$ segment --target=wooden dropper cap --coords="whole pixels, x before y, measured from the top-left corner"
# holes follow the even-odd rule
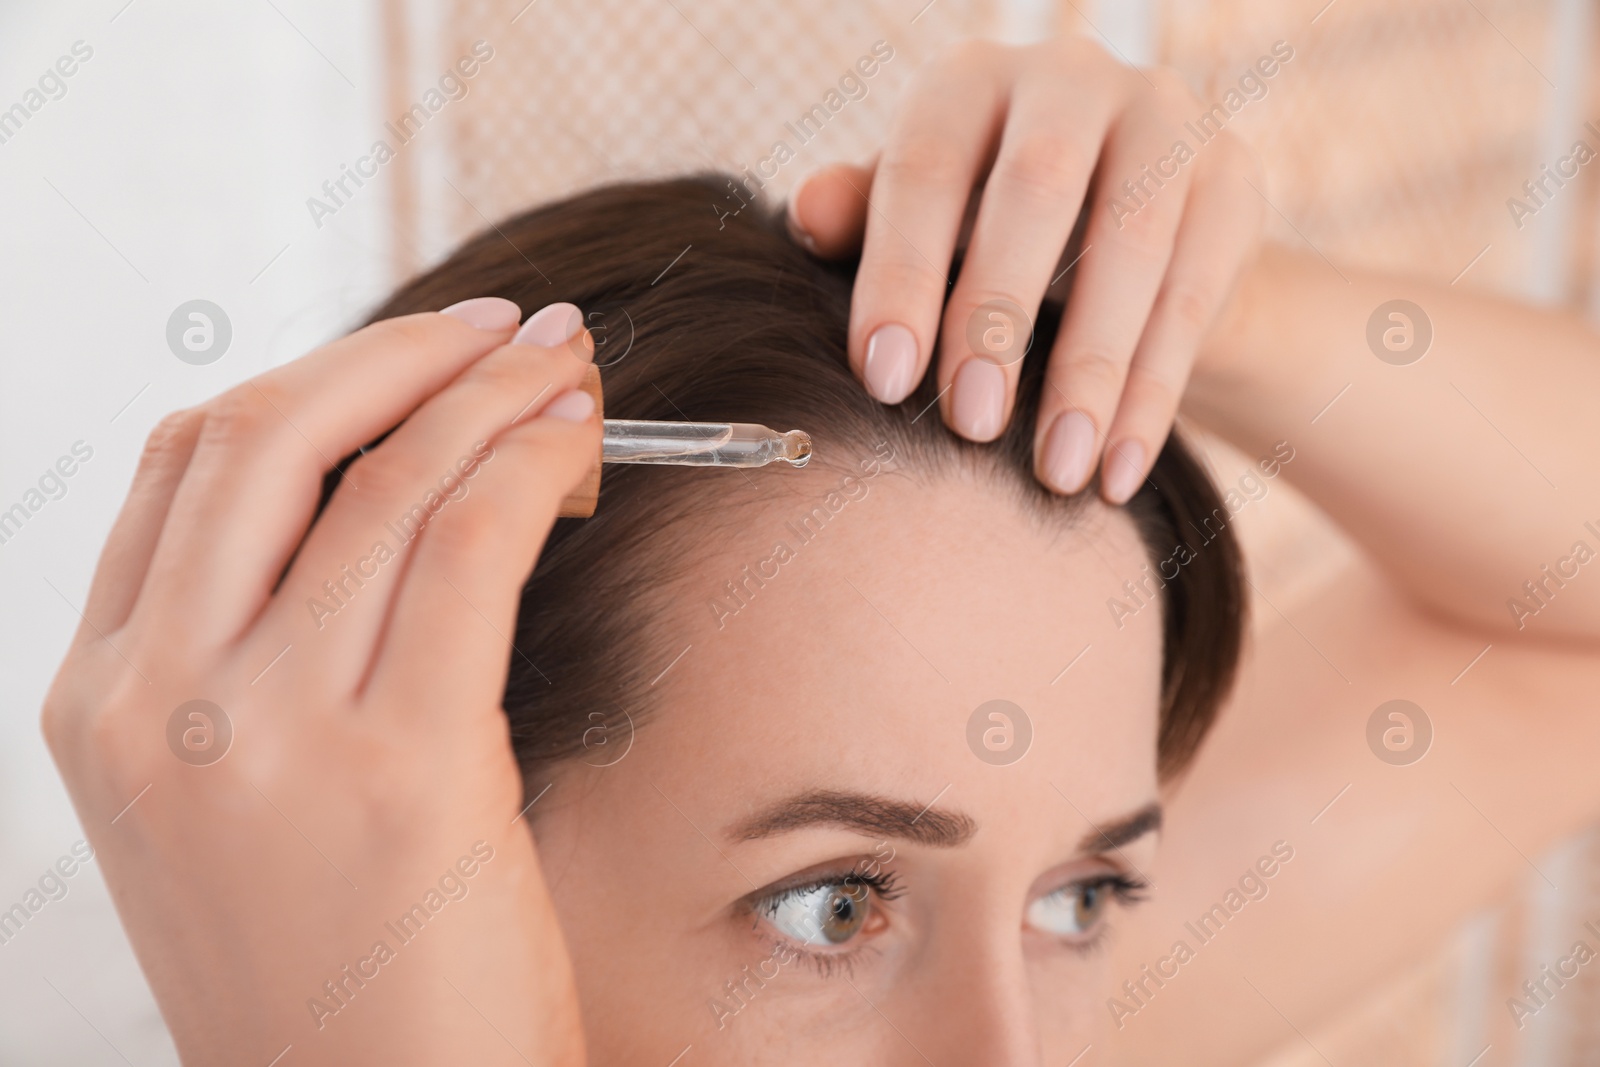
[[[558,517],[569,517],[590,518],[596,509],[602,469],[602,449],[597,448],[592,467],[582,482],[561,502]],[[593,397],[595,405],[594,417],[604,421],[603,394],[599,369],[590,363],[578,387]]]

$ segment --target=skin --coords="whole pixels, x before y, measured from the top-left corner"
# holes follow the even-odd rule
[[[1311,555],[1328,563],[1308,582],[1303,554],[1290,572],[1261,573],[1251,653],[1237,694],[1173,802],[1154,895],[1114,944],[1117,984],[1163,953],[1273,839],[1290,838],[1299,850],[1263,905],[1255,905],[1105,1046],[1113,1063],[1239,1064],[1280,1047],[1313,1056],[1285,1018],[1336,1062],[1342,1048],[1324,1027],[1447,944],[1461,923],[1518,887],[1562,881],[1542,853],[1600,817],[1600,784],[1592,770],[1600,736],[1593,696],[1600,681],[1600,588],[1584,565],[1533,617],[1516,618],[1506,604],[1581,539],[1600,547],[1583,523],[1600,524],[1600,432],[1588,410],[1600,386],[1600,336],[1581,318],[1430,284],[1344,270],[1348,284],[1312,253],[1266,248],[1204,351],[1185,410],[1253,457],[1272,440],[1291,437],[1299,452],[1282,476],[1327,516],[1296,515],[1288,493],[1266,500],[1259,515],[1317,546]],[[1421,761],[1397,768],[1374,759],[1365,741],[1366,720],[1380,703],[1398,696],[1417,702],[1434,723],[1434,744]],[[1423,307],[1434,325],[1433,350],[1408,368],[1374,360],[1363,338],[1373,308],[1399,295]],[[1498,1005],[1486,1025],[1498,1052],[1519,1040],[1510,1013]],[[1538,970],[1517,956],[1504,962],[1516,987]],[[1552,932],[1559,944],[1588,937],[1577,921]],[[1255,537],[1256,558],[1271,556],[1283,535]],[[1314,426],[1308,421],[1348,382],[1351,389]],[[1347,783],[1348,793],[1317,817]]]
[[[1109,1023],[1103,1000],[1279,837],[1299,849],[1265,900],[1100,1050],[1121,1062],[1240,1062],[1329,1014],[1496,893],[1538,849],[1600,812],[1591,693],[1600,671],[1600,582],[1576,580],[1521,630],[1504,603],[1597,519],[1599,435],[1585,404],[1600,388],[1596,335],[1576,319],[1349,270],[1335,276],[1318,257],[1267,250],[1197,349],[1185,410],[1253,458],[1291,440],[1298,457],[1281,473],[1366,553],[1306,591],[1257,604],[1258,638],[1218,733],[1167,806],[1181,843],[1158,868],[1147,836],[1107,858],[1079,854],[1082,834],[1154,799],[1154,613],[1116,630],[1103,601],[1139,560],[1120,515],[1090,516],[1091,555],[1073,532],[1048,534],[979,485],[886,478],[795,562],[818,580],[775,581],[722,632],[707,631],[662,682],[661,711],[613,768],[562,767],[529,835],[498,701],[517,596],[562,497],[585,473],[599,427],[543,416],[577,381],[588,346],[509,344],[516,315],[478,329],[444,314],[373,326],[161,425],[101,559],[80,632],[45,705],[45,731],[178,1047],[189,1063],[268,1062],[289,1044],[297,1063],[562,1063],[667,1062],[692,1042],[696,1061],[1063,1063]],[[821,784],[964,813],[976,827],[960,848],[893,841],[905,888],[870,929],[882,951],[829,978],[797,963],[718,1030],[707,998],[770,948],[730,909],[753,889],[800,870],[876,857],[879,838],[825,826],[739,843],[726,830],[787,791]],[[1154,875],[1156,902],[1113,917],[1122,955],[1084,958],[1028,929],[1029,904],[1055,883],[1123,863]],[[451,504],[324,628],[314,629],[303,601],[481,439],[495,447],[468,496]],[[454,900],[321,1030],[305,1001],[480,841],[494,852]],[[1435,751],[1409,769],[1374,761],[1362,734],[1372,707],[1399,692],[1428,706],[1438,728]],[[1027,757],[1003,769],[976,760],[960,738],[972,706],[1000,694],[1026,707],[1039,729]],[[1428,358],[1403,369],[1376,360],[1364,341],[1371,310],[1400,292],[1427,308],[1437,335]],[[164,735],[173,708],[199,696],[222,705],[238,727],[233,750],[209,768],[174,760]],[[306,532],[326,458],[347,452],[415,410],[405,429],[364,458],[276,591],[275,580]],[[912,211],[941,232],[958,232],[971,176],[952,172],[942,200]],[[709,626],[691,586],[665,633]],[[749,552],[710,559],[697,574],[714,588]],[[871,243],[858,218],[839,212],[832,236]],[[1093,650],[1054,688],[1048,682],[1097,631]],[[1312,828],[1310,819],[1345,782],[1350,793]],[[1496,647],[1457,684],[1451,680],[1485,643]],[[1165,272],[1145,271],[1149,291],[1172,291]],[[1272,1010],[1239,992],[1242,971]],[[1427,887],[1416,908],[1396,888]]]
[[[1128,520],[1099,508],[1067,533],[1022,515],[1001,491],[968,481],[922,484],[903,474],[882,474],[719,630],[705,603],[723,579],[786,535],[783,526],[838,484],[839,474],[811,470],[687,581],[662,628],[678,641],[661,662],[692,646],[660,684],[660,706],[617,764],[597,769],[577,760],[559,769],[533,828],[575,964],[593,1063],[663,1064],[692,1044],[693,1062],[715,1064],[925,1063],[924,1053],[946,1063],[1065,1063],[1099,1035],[1092,992],[1104,982],[1105,955],[1093,947],[1121,917],[1114,907],[1080,936],[1060,937],[1027,925],[1027,903],[1066,885],[1114,872],[1135,878],[1156,851],[1154,830],[1111,850],[1093,832],[1159,801],[1152,761],[1161,641],[1154,627],[1117,634],[1099,604],[1144,559]],[[883,926],[785,964],[772,962],[783,933],[739,901],[803,871],[842,875],[884,854],[902,892],[870,906]],[[753,841],[732,832],[739,823],[800,793],[866,793],[904,807],[902,821],[875,829],[821,821]],[[1036,731],[1023,759],[1005,767],[983,763],[966,746],[967,721],[976,707],[998,697],[1022,706]],[[955,846],[917,839],[917,830],[970,819],[970,836]],[[746,965],[765,975],[736,1013],[724,983],[744,980]],[[1094,649],[1063,678],[1062,669],[1091,641]]]
[[[570,347],[505,344],[510,326],[475,330],[445,315],[417,315],[370,327],[168,423],[156,434],[97,576],[83,629],[45,707],[46,733],[180,1051],[189,1063],[264,1061],[290,1047],[301,1062],[660,1063],[698,1042],[703,1062],[921,1062],[925,1048],[986,1062],[1041,1063],[1079,1052],[1102,1024],[1088,1007],[1106,961],[1089,951],[1116,909],[1094,909],[1076,930],[1036,921],[1038,901],[1116,876],[1132,881],[1153,856],[1158,796],[1153,768],[1161,640],[1151,628],[1118,636],[1098,606],[1145,558],[1129,520],[1097,503],[1068,531],[1020,512],[1003,489],[971,478],[926,483],[889,469],[788,567],[805,567],[719,631],[704,593],[839,484],[840,471],[812,467],[692,575],[661,630],[699,645],[661,688],[661,708],[614,767],[561,766],[531,835],[519,809],[520,784],[497,703],[519,588],[562,495],[578,482],[599,445],[591,407],[578,423],[552,417],[584,369]],[[843,877],[875,857],[904,889],[860,894],[869,918],[852,964],[792,961],[760,1005],[719,1020],[709,1000],[786,937],[740,902],[774,883],[821,870]],[[305,610],[322,577],[359,556],[478,439],[494,447],[468,495],[450,502],[329,620]],[[822,822],[753,837],[729,830],[793,794],[870,794],[875,809],[902,808],[898,825]],[[199,694],[223,707],[237,733],[224,759],[202,767],[172,758],[166,728],[173,709]],[[1035,736],[1019,763],[993,767],[968,749],[967,722],[977,705],[1001,696],[1026,708]],[[360,461],[302,546],[324,454],[346,451],[421,401],[402,427]],[[453,892],[410,938],[393,926],[434,885]],[[227,478],[242,469],[260,479],[244,500],[230,500]],[[362,388],[376,360],[389,367],[383,392]],[[348,963],[364,981],[323,996]],[[1063,671],[1091,640],[1096,654]]]
[[[502,1063],[511,1054],[485,1018],[500,1019],[547,1063],[582,1062],[582,1043],[571,973],[531,839],[516,819],[521,785],[499,708],[507,649],[490,635],[512,625],[518,593],[563,495],[580,481],[599,445],[599,420],[544,417],[582,377],[586,346],[510,344],[518,310],[504,300],[477,315],[487,329],[436,313],[372,325],[194,409],[167,417],[153,435],[97,570],[80,630],[44,706],[44,732],[181,1056],[189,1063],[268,1062],[291,1045],[304,1062]],[[369,551],[386,518],[402,515],[482,440],[495,448],[466,497],[448,504],[330,620],[317,627],[305,605],[323,581]],[[306,1001],[368,952],[390,922],[466,857],[462,872],[481,855],[467,900],[403,948],[335,1019],[318,1027]],[[170,715],[192,699],[212,700],[234,724],[236,742],[219,761],[200,767],[176,758],[166,739]],[[346,454],[411,412],[405,426],[352,467],[348,484],[298,552],[280,590],[273,587],[309,525],[326,456]]]
[[[1568,581],[1532,621],[1509,612],[1506,602],[1567,553],[1597,515],[1596,432],[1584,405],[1600,386],[1594,329],[1573,315],[1327,264],[1320,256],[1234,243],[1255,231],[1251,205],[1234,200],[1232,210],[1198,213],[1213,230],[1215,253],[1197,257],[1213,283],[1243,246],[1246,266],[1222,313],[1209,319],[1210,299],[1185,299],[1192,323],[1210,321],[1187,386],[1170,374],[1160,392],[1183,392],[1183,414],[1254,458],[1289,439],[1300,456],[1281,479],[1305,496],[1281,492],[1237,521],[1269,560],[1295,542],[1289,579],[1254,573],[1256,620],[1240,687],[1169,809],[1173,841],[1154,872],[1162,888],[1114,943],[1116,976],[1135,979],[1279,837],[1303,842],[1298,877],[1274,884],[1271,907],[1257,907],[1103,1047],[1112,1062],[1240,1063],[1279,1047],[1308,1052],[1295,1027],[1312,1033],[1442,943],[1471,915],[1503,898],[1518,879],[1542,879],[1527,861],[1600,815],[1600,790],[1588,761],[1600,738],[1591,703],[1600,668],[1600,584]],[[939,212],[891,216],[872,166],[820,170],[790,200],[790,226],[824,256],[855,252],[877,221],[944,234],[973,229],[975,203],[1001,195],[993,180],[970,196],[964,216],[948,193]],[[1397,769],[1372,758],[1363,736],[1375,706],[1401,694],[1423,705],[1445,732],[1422,762]],[[1410,368],[1375,360],[1364,339],[1374,308],[1399,296],[1421,304],[1435,329],[1432,353]],[[1140,352],[1171,335],[1125,303],[1129,291],[1089,293],[1069,271],[1070,315],[1092,320],[1115,309],[1142,326]],[[1117,403],[1164,433],[1166,405],[1141,402],[1136,367]],[[1254,161],[1227,142],[1239,166],[1216,180],[1264,188]],[[949,315],[944,320],[944,361],[969,358]],[[1072,363],[1065,335],[1049,358],[1058,383]],[[1059,203],[1076,208],[1083,200],[1076,180],[1054,185]],[[1425,906],[1405,907],[1395,887],[1426,886]],[[1166,275],[1162,292],[1215,293]],[[1314,584],[1301,580],[1311,558],[1325,561]],[[908,114],[891,136],[928,125]],[[1310,822],[1348,784],[1338,809]],[[1265,983],[1266,994],[1243,986],[1240,975]],[[852,320],[879,318],[877,302]],[[867,240],[864,263],[884,254]],[[1499,1043],[1512,1041],[1508,1015]]]
[[[1087,38],[1076,36],[1020,48],[969,40],[919,70],[878,157],[867,166],[836,165],[808,175],[790,197],[790,231],[821,256],[861,255],[849,325],[850,362],[870,393],[888,403],[900,402],[922,377],[937,343],[941,412],[950,429],[976,442],[995,439],[1009,420],[1030,321],[1052,283],[1074,294],[1053,350],[1036,432],[1035,463],[1040,480],[1061,492],[1077,492],[1101,466],[1104,498],[1118,504],[1132,497],[1165,441],[1201,343],[1258,239],[1263,213],[1261,169],[1252,152],[1226,130],[1163,180],[1144,176],[1190,134],[1183,125],[1207,110],[1174,71],[1129,69]],[[911,373],[894,373],[894,345],[872,345],[885,326],[910,332],[915,356]],[[1138,212],[1127,213],[1123,182],[1141,180],[1152,194]],[[960,244],[967,257],[952,287],[947,267]]]

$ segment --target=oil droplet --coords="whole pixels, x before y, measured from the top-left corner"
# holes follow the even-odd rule
[[[783,440],[786,446],[784,458],[797,467],[803,467],[807,465],[812,454],[812,442],[810,436],[803,431],[793,430],[783,435]]]

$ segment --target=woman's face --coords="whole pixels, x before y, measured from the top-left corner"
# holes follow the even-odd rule
[[[1154,769],[1161,646],[1158,604],[1116,624],[1107,606],[1145,561],[1131,521],[1096,504],[1068,531],[1026,515],[1004,491],[948,478],[923,486],[885,470],[842,487],[838,473],[785,474],[793,495],[754,510],[678,588],[662,626],[669,649],[650,670],[657,709],[633,737],[625,726],[590,737],[586,755],[562,765],[532,813],[538,846],[573,956],[592,1062],[608,1064],[1063,1064],[1072,1060],[1106,1023],[1104,955],[1094,951],[1151,862],[1159,813]]]

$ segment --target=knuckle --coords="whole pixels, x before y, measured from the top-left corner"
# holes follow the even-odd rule
[[[107,691],[115,686],[115,675],[100,662],[93,645],[79,643],[68,655],[52,684],[40,711],[40,728],[49,749],[59,762],[66,753],[66,744],[78,736],[82,726],[93,710],[104,702]]]
[[[123,775],[127,773],[131,747],[127,718],[109,711],[91,716],[86,725],[85,735],[87,742],[89,759],[97,777],[119,784]]]
[[[1159,271],[1166,265],[1173,248],[1177,220],[1173,215],[1174,208],[1182,198],[1182,190],[1173,190],[1171,196],[1155,198],[1146,209],[1128,213],[1118,220],[1117,228],[1108,242],[1113,245],[1141,271]]]
[[[1201,334],[1210,324],[1216,309],[1216,302],[1209,293],[1191,285],[1176,285],[1165,296],[1166,312],[1185,335],[1191,336]]]
[[[598,426],[560,422],[556,420],[537,419],[520,425],[496,441],[496,454],[508,456],[507,465],[536,469],[541,472],[536,484],[547,487],[550,494],[563,495],[578,482],[595,458],[600,430]]]
[[[996,176],[1008,185],[1035,196],[1055,198],[1064,190],[1086,178],[1094,162],[1082,142],[1059,132],[1039,130],[1023,135],[1012,148],[1005,153],[996,168]]]
[[[43,704],[40,715],[40,730],[48,749],[59,762],[64,752],[65,743],[73,717],[65,701],[53,696]]]
[[[886,250],[875,257],[870,267],[862,272],[869,278],[856,302],[864,307],[913,307],[929,294],[943,291],[945,280],[932,265],[913,252],[897,249],[893,251]]]
[[[372,340],[387,345],[406,347],[422,347],[436,344],[443,339],[449,318],[435,313],[419,313],[382,320],[369,324],[351,336]]]
[[[417,460],[402,448],[390,448],[387,443],[357,459],[348,473],[351,481],[363,495],[384,498],[402,498],[421,492],[423,486],[433,480]]]
[[[438,549],[451,556],[466,559],[480,559],[495,555],[503,548],[504,524],[495,521],[489,509],[483,507],[448,509],[431,525],[425,536]]]
[[[526,395],[530,399],[545,389],[545,397],[552,397],[572,380],[577,380],[570,367],[565,367],[555,354],[529,348],[525,345],[507,347],[473,365],[463,379],[464,384],[496,394]]]
[[[91,709],[72,724],[74,732],[86,749],[78,755],[86,760],[96,779],[119,790],[143,785],[165,728],[165,717],[145,714],[148,695],[136,690],[125,675],[115,682],[96,708]],[[57,723],[58,729],[67,723]]]
[[[284,420],[276,401],[270,394],[275,391],[270,381],[263,379],[246,383],[221,395],[203,409],[205,421],[202,430],[202,439],[209,444],[232,447],[259,440],[279,432]]]
[[[898,138],[887,148],[879,165],[878,178],[887,178],[892,185],[911,186],[937,186],[945,184],[959,176],[963,169],[963,150],[951,139],[935,134],[917,133]]]
[[[1089,347],[1070,353],[1063,369],[1063,376],[1071,385],[1070,395],[1094,397],[1096,401],[1114,400],[1121,390],[1127,374],[1126,361],[1111,354],[1103,348]]]
[[[1126,393],[1136,395],[1140,402],[1148,408],[1158,409],[1166,419],[1176,410],[1182,393],[1181,385],[1162,374],[1137,365],[1129,369]]]
[[[945,317],[947,326],[964,324],[966,317],[989,305],[998,303],[1012,305],[1029,317],[1021,325],[1031,329],[1033,323],[1028,305],[1018,293],[997,288],[981,287],[977,284],[965,285],[958,284],[958,288],[948,303]],[[1037,306],[1037,298],[1032,302]]]
[[[549,508],[553,512],[561,500],[580,485],[597,460],[600,444],[600,428],[594,425],[552,424],[552,420],[536,420],[520,426],[497,441],[497,454],[504,453],[506,466],[531,472],[514,500],[495,501],[491,506],[514,511],[518,521]]]
[[[203,421],[204,414],[196,409],[184,409],[167,414],[159,421],[146,438],[140,463],[141,467],[162,465],[187,449],[189,439],[196,426]]]

